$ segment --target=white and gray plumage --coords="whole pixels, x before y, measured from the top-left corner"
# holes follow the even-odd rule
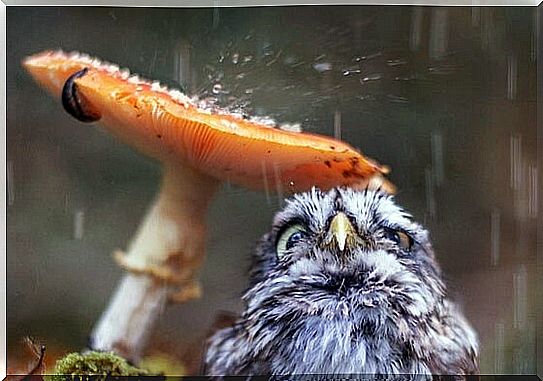
[[[210,338],[205,360],[208,375],[311,374],[473,374],[478,372],[477,357],[478,346],[476,334],[454,303],[447,299],[446,289],[426,231],[395,203],[392,197],[378,191],[362,191],[340,188],[325,192],[314,190],[294,196],[276,216],[271,231],[263,237],[256,251],[250,286],[243,298],[247,306],[233,327],[220,330]]]

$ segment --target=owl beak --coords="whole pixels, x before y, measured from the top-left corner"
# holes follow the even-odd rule
[[[349,219],[343,212],[338,212],[333,218],[330,224],[329,232],[328,232],[326,240],[326,245],[331,244],[335,240],[337,244],[340,251],[344,251],[347,243],[351,243],[355,240],[356,232]]]

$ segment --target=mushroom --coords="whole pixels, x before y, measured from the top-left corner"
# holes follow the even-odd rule
[[[287,192],[305,191],[314,186],[326,189],[336,186],[380,186],[392,192],[392,185],[383,178],[388,169],[372,161],[344,142],[313,134],[286,131],[218,109],[212,109],[176,90],[170,90],[157,83],[141,79],[125,70],[82,54],[46,51],[26,58],[22,63],[37,82],[61,100],[67,112],[82,122],[99,121],[108,131],[133,148],[162,163],[163,177],[159,193],[125,253],[119,251],[113,256],[127,272],[91,335],[90,348],[98,350],[112,350],[135,363],[139,360],[159,314],[169,300],[181,302],[200,296],[201,290],[195,278],[203,260],[206,229],[206,210],[222,181],[253,189],[275,188]]]

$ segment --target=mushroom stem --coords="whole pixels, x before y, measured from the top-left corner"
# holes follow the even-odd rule
[[[207,208],[220,183],[220,182],[189,167],[171,163],[165,165],[161,188],[155,201],[139,228],[126,254],[119,252],[115,253],[115,258],[129,273],[125,275],[111,299],[109,304],[91,334],[89,345],[91,349],[103,351],[114,351],[135,364],[139,361],[160,314],[170,299],[181,301],[199,297],[200,289],[195,277],[204,256]]]

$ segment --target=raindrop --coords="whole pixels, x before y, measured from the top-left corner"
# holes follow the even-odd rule
[[[445,56],[447,52],[448,34],[448,10],[444,7],[437,7],[433,9],[432,14],[430,30],[429,54],[432,59],[439,59]]]
[[[522,329],[525,327],[527,316],[528,303],[527,296],[527,272],[526,267],[522,264],[515,272],[513,276],[513,297],[514,307],[513,322],[514,328],[518,329]]]
[[[343,76],[348,76],[352,74],[360,74],[361,72],[361,70],[359,69],[346,69],[342,71]]]
[[[434,189],[435,188],[434,179],[432,168],[429,165],[425,170],[426,187],[426,191],[427,211],[431,218],[435,218],[436,214],[436,203]]]
[[[507,62],[507,97],[509,100],[513,100],[516,98],[517,86],[517,59],[516,55],[509,55]]]
[[[261,48],[264,52],[265,50],[265,55],[269,55],[273,54],[273,45],[271,42],[267,41],[263,41],[261,44]]]
[[[411,75],[407,76],[398,76],[394,78],[394,81],[410,81],[416,79],[416,76],[414,75]]]
[[[537,218],[538,212],[538,191],[539,187],[537,165],[535,164],[530,164],[528,168],[528,213],[531,218]]]
[[[234,191],[233,190],[233,189],[231,181],[229,177],[228,177],[226,181],[225,180],[226,186],[226,188],[228,192]]]
[[[270,62],[266,63],[266,66],[270,66],[276,62],[281,55],[282,53],[282,49],[278,51],[278,52]],[[296,61],[295,57],[291,56],[285,58],[284,63],[287,65],[293,65]],[[270,52],[266,54],[268,56],[273,54],[273,51]]]
[[[377,52],[366,56],[356,57],[355,60],[357,62],[374,59],[379,57],[383,54],[381,52]]]
[[[182,40],[177,44],[175,48],[174,61],[174,80],[179,83],[187,85],[186,89],[190,89],[190,86],[192,82],[191,74],[192,70],[191,61],[191,48],[190,44],[186,41]]]
[[[401,103],[407,103],[409,102],[408,98],[392,94],[388,94],[387,97],[390,102]]]
[[[524,328],[519,333],[517,330],[517,345],[515,345],[513,357],[514,361],[514,371],[518,374],[534,374],[537,366],[534,360],[537,358],[537,334],[535,321],[532,319],[528,319]]]
[[[243,62],[246,63],[251,62],[253,60],[253,56],[251,55],[247,55],[249,56],[245,56],[243,59]]]
[[[215,29],[218,27],[220,19],[220,0],[214,0],[213,3],[213,9],[212,24],[212,28]]]
[[[151,74],[155,69],[156,63],[158,56],[158,50],[155,50],[152,58],[149,64],[149,68],[148,70]]]
[[[280,169],[277,163],[274,163],[273,167],[274,173],[274,177],[276,188],[277,195],[278,199],[278,206],[282,208],[283,200],[283,187],[281,182]]]
[[[328,62],[324,62],[320,63],[317,63],[313,64],[313,68],[319,72],[321,73],[324,72],[332,70],[332,64]]]
[[[520,135],[512,134],[510,138],[510,186],[515,190],[519,190],[521,186],[522,176],[522,162],[521,158],[522,154],[522,147],[521,145],[522,141]]]
[[[422,33],[423,15],[423,8],[419,7],[413,7],[413,10],[411,18],[410,43],[410,47],[411,51],[418,51],[420,46]]]
[[[14,204],[15,196],[14,178],[13,173],[13,161],[9,160],[7,163],[7,185],[8,201],[8,205],[11,206]]]
[[[365,77],[361,79],[360,78],[360,83],[362,83],[363,84],[368,82],[380,80],[382,78],[381,74],[372,74],[370,75]]]
[[[74,239],[79,240],[81,240],[83,236],[84,232],[84,221],[85,215],[83,210],[81,209],[77,209],[74,214]]]
[[[480,25],[481,15],[481,11],[480,7],[471,7],[471,23],[472,27],[479,27]]]
[[[267,170],[266,165],[264,161],[261,162],[262,169],[262,173],[263,177],[264,187],[266,198],[268,205],[271,205],[270,192],[268,180]]]
[[[500,321],[500,322],[495,323],[494,331],[494,338],[495,336],[494,343],[494,372],[497,374],[504,374],[505,355],[504,351],[505,345],[505,327],[504,323]]]
[[[431,74],[436,75],[449,75],[453,73],[453,72],[457,70],[457,67],[453,65],[447,64],[437,66],[429,67],[428,70]]]
[[[358,99],[364,101],[374,101],[375,99],[375,97],[374,96],[370,94],[365,94],[367,95],[360,95],[355,97]]]
[[[481,8],[481,48],[486,51],[491,50],[495,42],[495,36],[497,27],[492,10],[485,8]]]
[[[497,266],[499,262],[500,252],[500,211],[496,209],[491,212],[491,231],[490,235],[491,245],[491,266]]]
[[[444,171],[443,148],[443,137],[441,132],[437,131],[433,131],[431,135],[431,141],[432,163],[432,167],[434,175],[435,185],[439,187],[443,185],[444,179]]]
[[[266,127],[268,127],[272,128],[276,127],[276,123],[275,120],[267,116],[254,116],[254,115],[249,118],[250,121],[264,125]],[[257,114],[259,113],[257,108],[257,110],[255,110]]]
[[[397,59],[393,60],[388,60],[387,63],[388,66],[399,66],[407,64],[407,61],[404,59]]]
[[[239,60],[239,55],[238,53],[234,53],[232,56],[232,63],[234,64],[238,64]]]
[[[334,114],[334,137],[339,140],[341,140],[341,112],[338,110],[336,110]]]
[[[538,23],[539,25],[538,18],[538,12],[534,12],[533,16],[532,25],[533,25],[532,29],[531,40],[530,57],[532,62],[535,62],[537,58],[538,46]]]
[[[279,129],[286,131],[293,132],[302,132],[301,124],[297,123],[288,124],[290,123],[284,123],[279,126]]]

